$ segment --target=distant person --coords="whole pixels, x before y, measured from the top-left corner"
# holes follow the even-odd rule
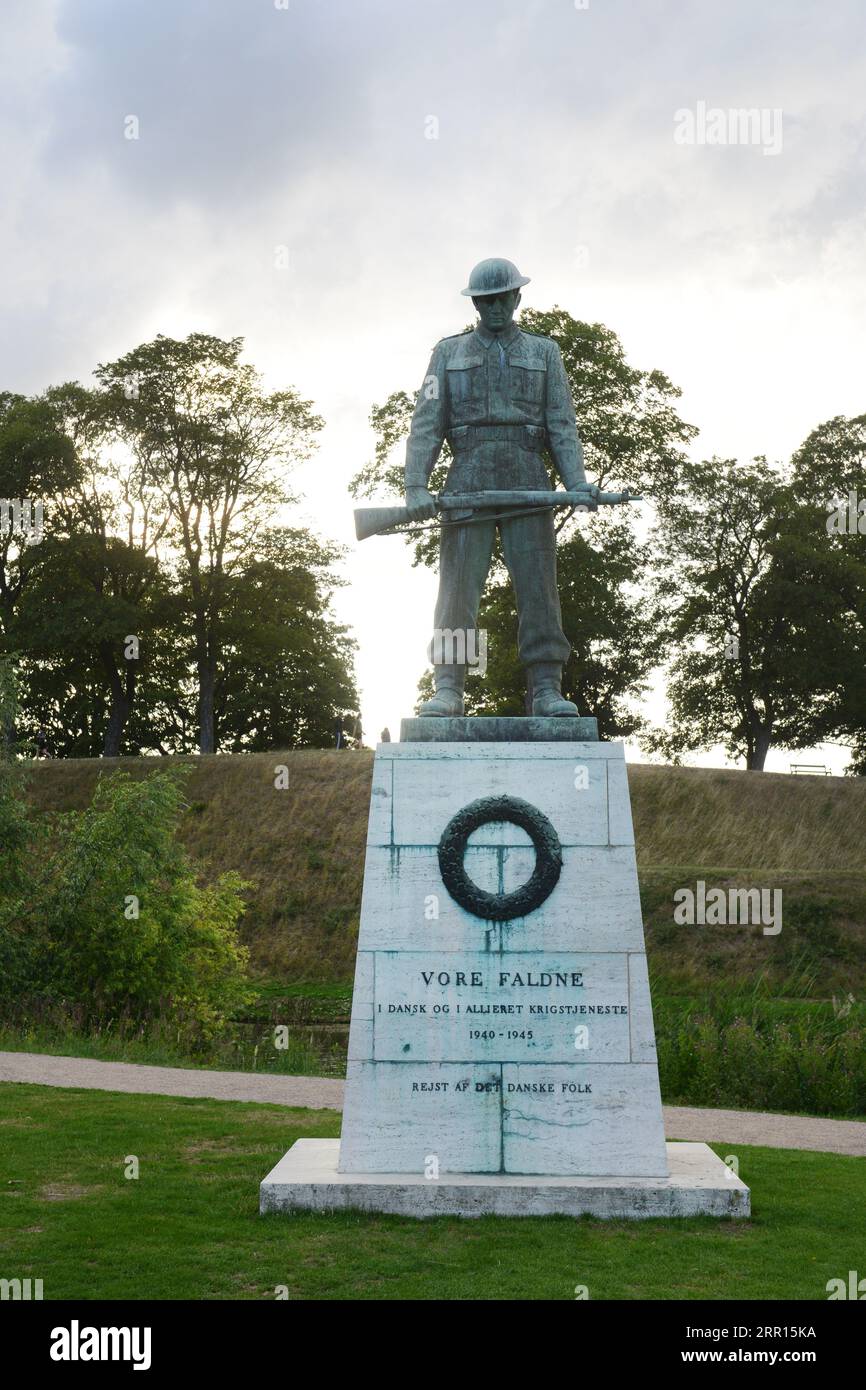
[[[380,736],[380,743],[391,743],[391,737],[389,729],[386,725],[382,730]]]
[[[356,751],[363,749],[363,728],[360,714],[355,714],[353,724],[351,745]]]
[[[47,734],[41,725],[37,730],[35,738],[37,749],[37,758],[46,758],[48,755],[48,745]]]
[[[342,718],[339,718],[334,721],[335,749],[340,749],[344,747],[344,731]]]

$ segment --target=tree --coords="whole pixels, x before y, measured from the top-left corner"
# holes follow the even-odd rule
[[[794,454],[792,462],[794,491],[800,500],[823,508],[828,515],[841,504],[847,510],[850,492],[857,494],[860,501],[866,502],[866,415],[849,418],[837,416],[816,427]],[[840,531],[827,531],[831,535],[839,536]]]
[[[336,582],[332,568],[342,550],[322,543],[303,529],[282,528],[263,533],[244,564],[228,579],[223,627],[223,659],[216,689],[216,707],[222,742],[232,751],[325,746],[331,741],[334,719],[345,709],[358,707],[358,696],[353,677],[354,642],[329,613],[330,593]]]
[[[192,754],[198,749],[197,702],[197,679],[191,656],[192,638],[187,608],[182,595],[174,586],[163,610],[163,620],[148,646],[148,658],[140,674],[137,697],[131,714],[127,732],[128,747],[137,751],[153,752],[165,756],[173,754]]]
[[[588,476],[603,489],[644,489],[656,496],[674,484],[686,447],[699,431],[679,418],[675,405],[682,393],[661,370],[632,368],[616,334],[603,325],[580,322],[556,305],[551,311],[525,310],[520,316],[521,328],[551,337],[558,343],[573,394]]]
[[[792,461],[792,487],[803,513],[811,518],[808,535],[825,568],[832,568],[838,591],[845,604],[841,624],[835,630],[836,644],[826,658],[825,679],[831,690],[823,724],[824,736],[830,740],[839,739],[852,750],[852,761],[848,771],[862,776],[866,771],[866,415],[851,417],[837,416],[819,425],[796,451]],[[826,679],[833,670],[836,678]]]
[[[17,606],[25,589],[38,549],[33,542],[53,532],[56,524],[55,501],[74,486],[80,474],[80,467],[73,441],[64,430],[59,414],[51,400],[45,397],[30,398],[3,391],[0,395],[0,651],[10,654],[15,651],[11,631]],[[10,743],[14,741],[15,732],[11,724],[5,724],[2,735]],[[32,529],[27,533],[21,523],[27,521],[28,509]]]
[[[645,584],[646,550],[638,541],[629,517],[599,514],[579,523],[572,514],[560,514],[557,522],[559,583],[565,632],[575,649],[564,673],[563,691],[585,712],[596,716],[605,737],[628,736],[642,723],[627,702],[639,694],[657,658],[657,647],[640,593]],[[523,310],[519,326],[557,341],[574,398],[588,476],[604,488],[640,488],[662,494],[670,490],[696,429],[679,418],[674,404],[681,393],[660,370],[639,370],[628,364],[617,335],[603,325],[581,323],[558,306],[549,311]],[[517,620],[513,596],[497,540],[489,585],[479,610],[479,627],[487,633],[488,669],[483,683],[467,683],[466,700],[470,713],[524,713],[524,677],[517,659]],[[376,440],[374,460],[355,477],[350,489],[358,498],[380,493],[403,496],[403,462],[392,455],[408,433],[415,400],[405,391],[397,391],[370,413]],[[437,536],[435,527],[411,541],[415,563],[436,566]],[[442,491],[451,457],[447,444],[431,479],[431,491]],[[429,672],[418,687],[422,696],[430,691]],[[548,456],[551,481],[557,480]]]
[[[42,505],[43,515],[41,534],[50,533],[53,523],[51,501],[74,485],[81,473],[73,442],[64,431],[52,402],[44,397],[29,398],[2,391],[0,395],[0,500]],[[0,622],[5,632],[26,581],[34,551],[12,524],[11,515],[0,526]]]
[[[50,724],[53,751],[66,755],[119,755],[136,692],[149,652],[140,650],[158,620],[160,603],[165,607],[166,579],[156,553],[168,526],[165,518],[152,519],[153,502],[129,469],[103,457],[109,423],[103,394],[71,382],[49,389],[37,403],[73,453],[74,468],[68,469],[64,489],[50,501],[50,525],[40,545],[30,549],[27,588],[19,590],[16,611],[7,624],[10,641],[26,664],[28,679],[23,688],[22,727]],[[56,715],[80,700],[85,690],[105,718],[96,729],[91,718],[74,717],[65,725]]]
[[[32,663],[38,662],[46,675],[54,673],[54,708],[62,688],[96,684],[108,696],[101,702],[107,711],[99,748],[77,746],[62,725],[53,732],[54,752],[67,756],[88,756],[100,751],[106,756],[119,756],[142,674],[146,672],[170,605],[167,582],[154,558],[104,531],[99,534],[85,532],[43,542],[14,628],[18,651]],[[24,708],[30,724],[46,724],[46,713],[29,698]]]
[[[660,506],[660,520],[654,537],[658,623],[673,652],[668,681],[672,728],[649,737],[649,746],[671,755],[720,743],[731,757],[744,757],[749,770],[762,770],[770,747],[803,748],[815,745],[826,726],[829,689],[840,674],[835,653],[847,603],[838,588],[838,573],[810,540],[810,518],[799,505],[786,478],[758,457],[749,464],[717,459],[681,465],[674,485]]]
[[[116,437],[131,450],[141,488],[157,494],[169,523],[167,537],[181,555],[181,582],[186,593],[197,683],[197,716],[200,752],[216,750],[215,696],[223,642],[222,617],[232,565],[290,497],[283,482],[284,470],[311,454],[314,435],[324,424],[293,389],[266,394],[254,369],[240,361],[244,341],[194,333],[181,342],[161,335],[111,363],[99,365],[95,374],[103,389]]]
[[[4,739],[0,741],[0,897],[9,895],[22,889],[25,881],[24,851],[31,837],[32,827],[31,815],[24,793],[20,768]],[[7,658],[0,656],[0,728],[14,726],[17,707],[16,679],[12,664]]]

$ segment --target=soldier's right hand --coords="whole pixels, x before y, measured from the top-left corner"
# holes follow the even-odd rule
[[[435,516],[437,511],[435,498],[425,487],[413,487],[406,490],[405,503],[410,521],[414,522],[426,520]]]

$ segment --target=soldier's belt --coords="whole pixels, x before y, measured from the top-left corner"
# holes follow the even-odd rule
[[[542,453],[547,443],[546,431],[543,427],[517,423],[492,423],[484,424],[459,426],[452,429],[448,434],[448,442],[455,455],[473,448],[478,444],[486,442],[506,442],[511,441],[534,452]]]

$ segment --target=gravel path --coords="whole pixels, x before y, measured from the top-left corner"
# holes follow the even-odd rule
[[[810,1150],[866,1157],[866,1123],[859,1121],[790,1116],[766,1112],[747,1112],[732,1110],[664,1106],[666,1138],[715,1143],[760,1145],[777,1148]]]
[[[43,1054],[1,1051],[0,1056],[0,1081],[25,1082],[71,1088],[261,1102],[316,1109],[342,1109],[344,1082],[338,1079],[179,1068],[106,1061]]]
[[[247,1101],[317,1109],[342,1109],[344,1082],[338,1079],[163,1067],[40,1054],[0,1051],[0,1082],[22,1082],[71,1088]],[[866,1156],[866,1122],[799,1117],[760,1112],[665,1106],[664,1115],[667,1139],[748,1144]]]

